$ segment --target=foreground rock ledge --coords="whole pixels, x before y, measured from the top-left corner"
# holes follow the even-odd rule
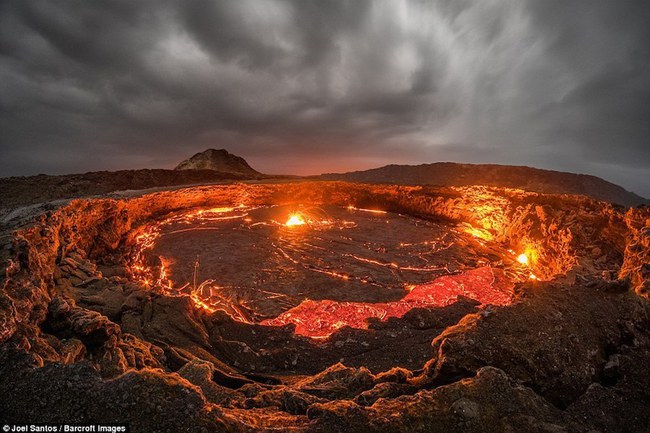
[[[422,431],[643,432],[650,423],[650,371],[650,308],[648,300],[650,235],[648,208],[624,209],[580,197],[544,195],[494,188],[436,188],[377,186],[319,182],[309,183],[201,187],[151,194],[124,200],[78,200],[39,217],[13,233],[11,247],[3,249],[5,276],[0,282],[0,396],[0,422],[128,422],[134,431]],[[445,309],[423,312],[360,333],[346,328],[332,336],[331,347],[319,348],[286,329],[255,328],[256,338],[226,316],[198,311],[187,298],[168,298],[130,281],[121,261],[141,224],[180,209],[204,206],[283,203],[371,206],[428,218],[443,218],[487,230],[498,241],[514,247],[523,243],[538,251],[535,273],[548,282],[518,283],[515,302],[506,308],[481,307],[464,300]],[[367,369],[365,362],[400,347],[399,331],[426,338],[433,357],[419,368]],[[347,364],[321,358],[336,347],[345,355],[356,353]],[[379,340],[376,352],[357,352],[371,338]],[[277,349],[268,354],[254,345],[270,340]],[[414,336],[411,347],[423,347]],[[261,364],[272,370],[259,372]]]

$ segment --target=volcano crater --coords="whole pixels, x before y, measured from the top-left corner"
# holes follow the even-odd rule
[[[309,419],[330,422],[320,405],[352,400],[361,406],[417,393],[466,378],[473,378],[484,366],[495,366],[537,390],[543,398],[563,408],[575,401],[601,373],[609,358],[646,326],[647,280],[643,264],[647,262],[647,249],[642,248],[648,209],[625,210],[582,197],[549,195],[486,187],[418,187],[350,184],[342,182],[288,182],[195,187],[124,197],[77,200],[44,214],[15,233],[4,286],[14,308],[2,317],[1,338],[28,354],[35,369],[51,363],[75,364],[86,359],[103,378],[115,378],[127,372],[154,369],[161,375],[177,374],[201,388],[205,399],[229,412],[272,406],[275,410],[248,421],[259,428],[267,417],[283,416],[297,428],[305,427],[307,410],[313,408]],[[564,353],[567,378],[553,368]],[[553,345],[553,350],[531,353],[536,343]],[[593,332],[580,331],[593,320],[599,323]],[[529,340],[542,332],[549,337],[542,343]],[[536,373],[520,367],[525,357]],[[300,400],[298,406],[288,405],[285,396]],[[582,340],[566,337],[581,332]]]
[[[452,276],[445,280],[453,284],[455,275],[481,267],[512,265],[511,277],[516,279],[516,273],[523,271],[523,266],[513,266],[512,255],[498,244],[477,239],[455,224],[426,220],[380,210],[330,206],[309,207],[298,205],[248,207],[242,206],[183,211],[151,224],[144,235],[139,236],[139,249],[131,266],[135,276],[145,283],[160,286],[169,294],[189,294],[199,306],[212,311],[219,309],[244,322],[281,323],[280,315],[296,324],[320,319],[314,311],[312,317],[296,317],[309,301],[331,301],[329,309],[365,310],[380,307],[376,314],[384,316],[403,299],[428,290],[422,286],[442,276]],[[438,299],[430,299],[430,306],[442,307],[452,302],[458,294],[476,299],[482,295],[467,288],[460,293],[441,293]],[[322,323],[308,327],[300,326],[300,331],[309,336],[326,337],[332,332],[334,323]],[[505,282],[501,269],[487,272],[493,279],[496,271]],[[496,303],[505,303],[508,296],[502,296]],[[407,311],[407,303],[401,302],[402,313]],[[494,290],[507,291],[505,285]],[[427,303],[421,302],[416,306],[425,307]],[[347,323],[338,320],[339,327]]]

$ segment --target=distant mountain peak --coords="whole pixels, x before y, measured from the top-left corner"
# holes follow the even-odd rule
[[[262,174],[255,170],[247,163],[245,159],[236,155],[232,154],[225,149],[213,149],[211,148],[194,155],[190,158],[183,161],[175,167],[175,170],[211,170],[226,173],[249,175],[257,175]]]

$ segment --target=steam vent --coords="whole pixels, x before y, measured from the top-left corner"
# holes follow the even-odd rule
[[[331,181],[268,181],[173,188],[53,202],[45,206],[22,208],[4,216],[0,310],[0,417],[5,422],[127,423],[131,431],[298,432],[569,432],[648,431],[650,424],[650,211],[646,206],[627,208],[577,195],[545,194],[501,187],[378,185]],[[205,157],[193,158],[204,169]]]

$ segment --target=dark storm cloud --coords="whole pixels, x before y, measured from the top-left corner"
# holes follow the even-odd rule
[[[236,1],[8,1],[0,2],[0,175],[73,172],[102,169],[173,166],[178,160],[208,147],[224,147],[247,158],[253,166],[267,172],[313,173],[369,167],[390,163],[418,163],[445,160],[523,164],[599,175],[648,196],[650,190],[650,5],[647,1],[571,0],[323,1],[240,0]]]

